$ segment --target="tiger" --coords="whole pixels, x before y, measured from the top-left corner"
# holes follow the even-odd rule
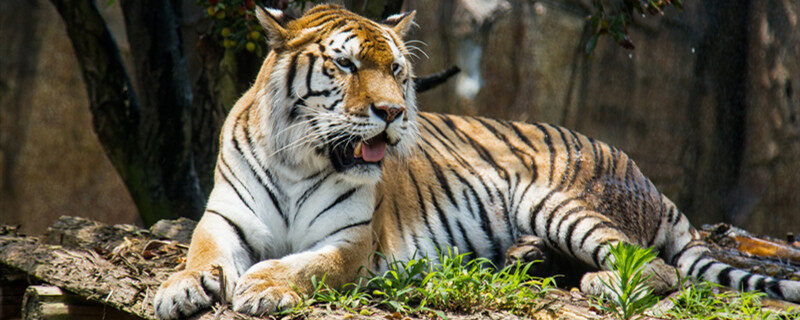
[[[688,218],[645,177],[632,159],[615,147],[560,126],[418,111],[411,58],[413,46],[404,42],[416,12],[400,13],[377,23],[333,4],[315,6],[297,19],[277,9],[256,8],[256,14],[271,49],[254,82],[232,108],[222,127],[213,187],[203,215],[193,233],[183,270],[177,271],[161,284],[152,303],[158,318],[169,319],[187,316],[218,302],[229,303],[234,311],[259,316],[298,306],[302,296],[313,291],[312,278],[321,279],[334,288],[360,279],[367,269],[378,273],[391,267],[388,258],[399,262],[427,255],[433,263],[439,263],[437,252],[449,246],[502,265],[505,251],[522,237],[534,236],[547,247],[593,269],[580,279],[580,289],[587,294],[600,294],[610,290],[602,284],[612,278],[610,247],[623,242],[656,249],[659,256],[644,269],[654,287],[675,287],[678,275],[705,279],[733,288],[762,291],[783,300],[800,301],[800,282],[754,274],[715,260]]]

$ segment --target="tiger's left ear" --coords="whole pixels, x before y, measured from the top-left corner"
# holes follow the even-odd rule
[[[394,32],[398,34],[401,38],[405,36],[408,31],[409,31],[410,27],[414,25],[414,18],[416,14],[416,10],[409,12],[396,14],[389,16],[381,23],[392,28]]]
[[[286,28],[287,24],[295,18],[278,9],[264,8],[256,5],[256,16],[260,24],[265,31],[267,35],[269,46],[274,49],[280,48],[289,40],[291,36]]]

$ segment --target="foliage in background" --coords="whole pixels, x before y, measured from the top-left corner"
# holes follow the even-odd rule
[[[586,54],[591,53],[594,49],[600,36],[604,34],[609,34],[618,44],[627,49],[634,49],[634,45],[627,33],[627,27],[633,20],[634,11],[638,14],[644,16],[648,14],[653,15],[663,15],[663,11],[666,7],[673,6],[678,9],[682,9],[682,4],[683,0],[591,0],[596,11],[591,15],[587,19],[592,31],[592,35],[587,42],[586,47]]]
[[[602,309],[613,314],[618,318],[627,320],[639,315],[657,303],[658,299],[646,284],[652,275],[644,276],[643,271],[647,264],[657,257],[651,248],[644,249],[628,243],[620,242],[616,245],[610,247],[610,253],[613,258],[609,263],[609,269],[615,271],[609,284],[600,278],[603,284],[614,293],[601,298],[607,302],[600,305]]]
[[[252,0],[197,0],[196,4],[205,8],[205,15],[209,18],[214,20],[213,35],[214,39],[225,48],[233,48],[236,52],[245,51],[251,52],[262,58],[268,51],[262,38],[263,31],[255,15],[255,6],[274,7],[279,9],[296,8],[302,11],[308,6],[315,4],[317,0],[260,1]]]

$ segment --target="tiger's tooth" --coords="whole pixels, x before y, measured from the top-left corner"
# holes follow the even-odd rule
[[[361,158],[362,156],[362,142],[359,142],[356,146],[354,152],[354,157],[357,158]]]

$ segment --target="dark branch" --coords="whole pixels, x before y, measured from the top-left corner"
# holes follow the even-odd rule
[[[422,77],[418,77],[414,79],[414,82],[416,90],[419,93],[432,89],[440,85],[445,82],[450,78],[460,72],[460,68],[456,66],[453,66],[449,68],[438,73]]]

